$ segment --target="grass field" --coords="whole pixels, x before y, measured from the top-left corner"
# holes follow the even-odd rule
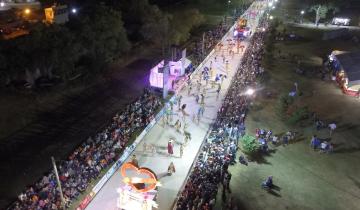
[[[247,133],[254,134],[256,128],[271,129],[274,134],[282,134],[290,130],[297,130],[301,135],[297,141],[287,146],[271,147],[275,151],[259,161],[249,163],[249,167],[239,164],[229,167],[233,176],[231,182],[232,196],[240,209],[247,210],[288,210],[360,210],[360,166],[358,162],[360,155],[360,100],[343,94],[336,84],[328,78],[324,82],[320,78],[319,72],[322,62],[322,58],[333,50],[358,51],[360,46],[350,40],[335,40],[325,41],[321,40],[322,31],[316,29],[296,27],[287,25],[278,27],[279,33],[285,28],[288,33],[293,32],[303,38],[297,41],[276,41],[272,61],[267,63],[266,72],[262,79],[261,86],[252,105],[246,122],[247,128]],[[303,95],[299,98],[297,103],[308,106],[311,111],[316,112],[319,117],[327,123],[335,121],[339,127],[331,137],[331,141],[334,145],[334,152],[330,154],[322,154],[309,148],[311,135],[317,134],[320,139],[329,138],[329,132],[327,128],[317,132],[310,119],[295,126],[291,126],[284,122],[276,113],[278,98],[281,94],[286,94],[294,88],[294,82],[299,83],[299,88]],[[271,175],[274,177],[274,183],[281,188],[269,193],[261,189],[260,184],[266,177]],[[295,55],[300,61],[300,68],[307,71],[305,76],[294,73],[298,62],[292,59],[289,54]],[[218,194],[217,209],[223,209],[221,203],[221,189]],[[266,96],[266,92],[272,92],[271,98]]]

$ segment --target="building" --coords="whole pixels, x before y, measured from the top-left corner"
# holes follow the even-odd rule
[[[67,5],[54,5],[54,6],[47,8],[44,9],[45,13],[45,20],[48,24],[49,23],[63,24],[69,21],[69,13]]]
[[[346,94],[355,96],[359,95],[360,85],[360,51],[356,52],[333,51],[330,56],[330,60],[332,64],[333,68],[333,72],[336,77],[336,80],[340,86]]]
[[[41,5],[39,1],[35,0],[1,0],[0,3],[0,11],[3,11],[13,9],[27,9],[25,8],[40,9],[41,7]]]

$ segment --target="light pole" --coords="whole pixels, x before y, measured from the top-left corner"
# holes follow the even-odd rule
[[[227,4],[228,3],[227,5],[229,7],[227,8],[228,12],[229,12],[231,1],[232,0],[228,0]]]
[[[246,97],[245,98],[245,104],[247,104],[247,102],[248,98],[252,96],[255,92],[255,90],[251,88],[248,88],[245,92]]]
[[[52,162],[54,169],[55,176],[57,181],[59,194],[60,194],[61,204],[62,209],[65,209],[66,204],[63,194],[61,184],[59,177],[58,172],[56,165],[56,163],[54,157],[51,157]]]
[[[303,16],[305,13],[305,12],[303,9],[300,13],[300,21],[301,25],[303,22]]]
[[[251,88],[247,89],[248,90],[244,93],[249,96],[250,96],[254,94],[255,92],[255,90]]]

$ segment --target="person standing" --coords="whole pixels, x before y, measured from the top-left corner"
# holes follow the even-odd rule
[[[188,97],[191,93],[192,89],[192,83],[189,84],[188,93]]]
[[[231,190],[229,185],[230,185],[231,176],[232,176],[230,172],[226,172],[224,178],[223,185],[225,189],[227,189],[228,192],[231,193]]]
[[[178,99],[178,110],[180,110],[182,98],[182,95],[179,95],[177,99]]]
[[[201,97],[200,104],[205,104],[205,101],[204,103],[205,98],[204,94],[200,94]]]
[[[176,172],[175,167],[172,161],[168,167],[168,175],[170,176],[174,173]]]
[[[180,146],[180,158],[182,158],[184,150],[184,147],[182,143]]]
[[[225,69],[227,76],[229,72],[229,62],[227,59],[225,66]]]
[[[185,135],[184,139],[184,143],[181,145],[186,146],[187,145],[189,140],[189,136],[187,135]]]
[[[138,163],[138,162],[137,158],[135,154],[133,154],[131,158],[131,163],[137,167],[139,166]]]
[[[212,80],[214,78],[214,74],[215,72],[213,68],[210,68],[209,71],[210,80]]]
[[[171,138],[168,142],[167,151],[168,149],[168,155],[173,155],[173,141]]]
[[[174,126],[176,130],[176,131],[180,133],[181,123],[179,119],[178,119],[174,125]]]
[[[200,98],[198,94],[197,95],[196,93],[195,98],[196,103],[199,103],[199,98]]]
[[[330,136],[331,138],[332,134],[337,127],[335,123],[332,123],[328,125],[330,132]]]
[[[200,103],[200,113],[202,117],[204,115],[205,107],[205,103]]]
[[[170,105],[170,110],[173,111],[173,103],[170,99],[169,103]]]
[[[201,115],[202,109],[200,105],[197,111],[196,118],[196,123],[199,124],[201,117]]]
[[[198,79],[197,84],[197,91],[200,92],[201,87],[201,83]]]
[[[186,106],[186,104],[183,104],[181,108],[182,118],[182,119],[185,124],[185,117],[188,116],[188,115],[185,110]]]
[[[221,88],[221,84],[218,84],[218,87],[216,91],[217,93],[216,99],[218,100],[220,94]]]
[[[298,83],[296,81],[294,84],[296,93],[299,94],[298,89]]]

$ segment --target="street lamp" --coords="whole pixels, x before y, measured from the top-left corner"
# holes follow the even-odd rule
[[[250,96],[254,94],[255,92],[255,90],[251,88],[247,89],[247,91],[245,93],[245,94]]]
[[[0,2],[0,7],[4,7],[5,5],[5,3],[4,2]]]
[[[78,13],[77,12],[77,9],[76,8],[72,8],[71,12],[74,14]]]
[[[27,16],[28,15],[31,13],[31,10],[27,8],[24,10],[24,12]]]
[[[305,11],[303,10],[301,10],[300,15],[300,22],[302,25],[303,21],[303,16],[305,13]]]
[[[227,0],[229,1],[226,3],[228,3],[227,6],[228,6],[227,10],[229,11],[230,7],[229,9],[231,2],[231,0]]]
[[[274,18],[271,14],[269,18],[271,20]]]

